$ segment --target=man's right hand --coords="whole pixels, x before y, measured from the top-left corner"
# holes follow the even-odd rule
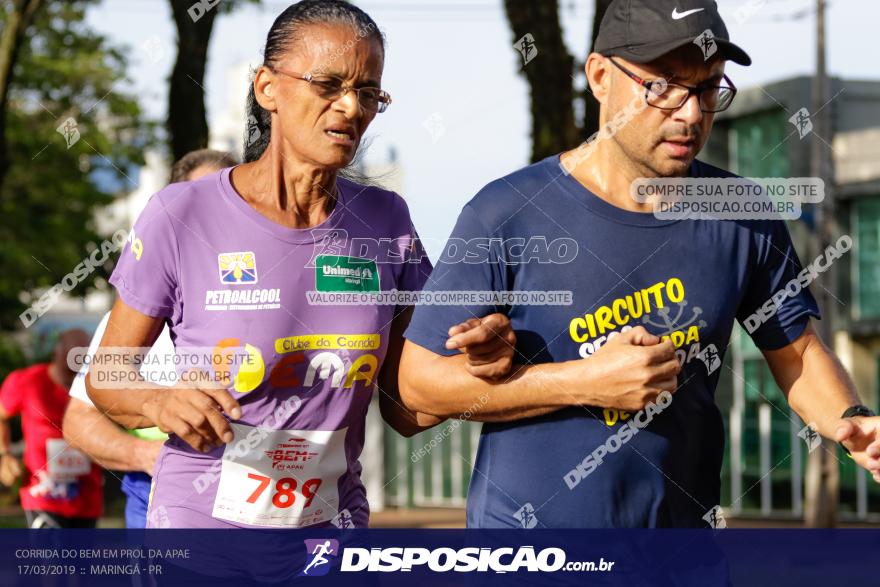
[[[225,388],[205,388],[175,387],[159,391],[143,406],[143,414],[165,433],[174,433],[196,450],[207,452],[233,440],[234,435],[223,411],[233,420],[241,419],[241,406]]]
[[[137,453],[138,455],[139,469],[148,475],[153,476],[160,452],[165,443],[163,440],[142,440]]]
[[[589,358],[579,361],[581,368],[587,370],[586,380],[595,382],[593,390],[589,391],[590,398],[585,404],[606,408],[615,408],[628,411],[637,411],[643,409],[647,403],[654,401],[662,391],[674,392],[677,387],[677,375],[681,370],[681,366],[675,356],[673,343],[669,340],[661,341],[660,337],[650,333],[641,325],[613,337]]]

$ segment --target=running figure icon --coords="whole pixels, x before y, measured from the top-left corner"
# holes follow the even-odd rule
[[[333,548],[331,548],[331,540],[327,540],[323,542],[316,544],[311,553],[313,557],[310,563],[305,568],[303,571],[303,575],[308,575],[310,569],[317,567],[323,564],[327,564],[329,561],[324,555],[332,555],[336,554]]]

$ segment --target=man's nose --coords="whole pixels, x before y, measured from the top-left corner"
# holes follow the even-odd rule
[[[695,94],[691,94],[683,105],[678,109],[673,112],[673,119],[678,120],[689,125],[694,125],[698,124],[702,121],[703,115],[700,105],[699,95]]]

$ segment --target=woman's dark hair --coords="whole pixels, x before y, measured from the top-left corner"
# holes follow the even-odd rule
[[[171,168],[170,179],[169,183],[175,183],[187,180],[190,173],[197,168],[206,165],[210,166],[219,170],[228,167],[237,166],[239,162],[233,154],[228,152],[209,149],[199,149],[188,153],[175,162]]]
[[[274,67],[300,38],[300,31],[308,25],[345,25],[354,28],[362,38],[372,38],[378,40],[384,52],[384,38],[372,18],[359,8],[344,0],[303,0],[290,6],[277,17],[268,34],[265,47],[263,66]],[[268,146],[271,134],[271,114],[264,110],[256,100],[253,84],[251,82],[247,100],[247,112],[248,118],[244,140],[244,162],[258,160]]]

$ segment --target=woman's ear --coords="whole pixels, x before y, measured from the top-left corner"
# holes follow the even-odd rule
[[[269,112],[276,112],[275,88],[275,82],[278,76],[265,66],[261,66],[256,72],[253,83],[254,89],[254,96],[258,104],[265,110]]]
[[[591,92],[599,103],[604,106],[606,103],[610,88],[610,80],[611,78],[607,58],[594,52],[589,55],[585,65],[586,80],[589,85]]]

